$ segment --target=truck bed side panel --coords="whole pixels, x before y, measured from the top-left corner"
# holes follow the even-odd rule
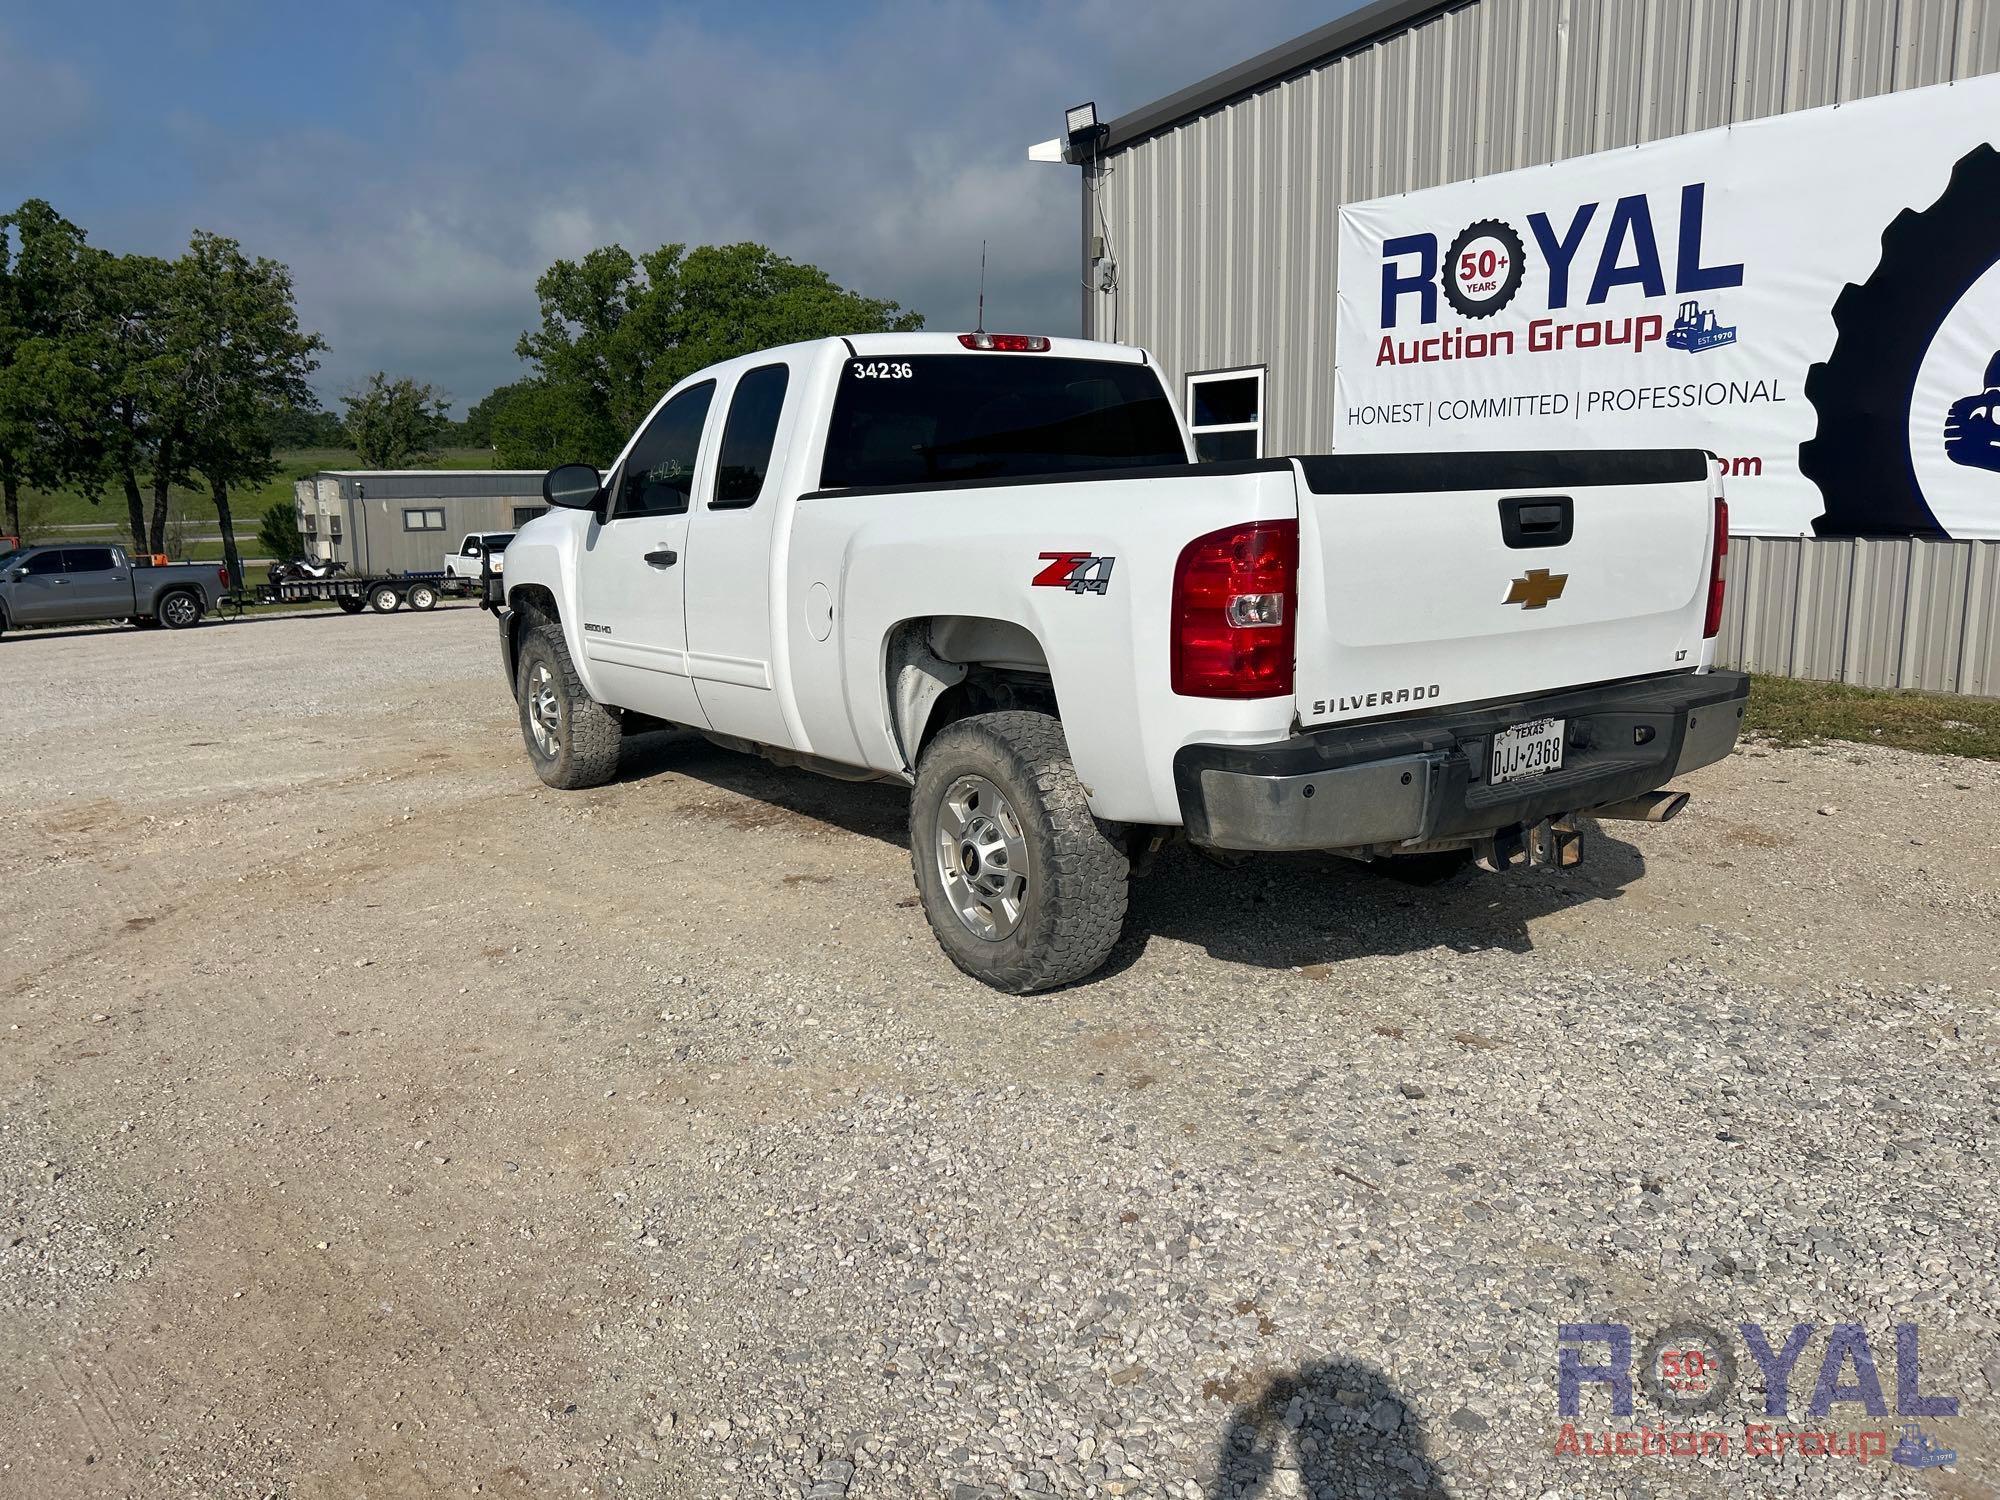
[[[1287,732],[1294,707],[1289,697],[1229,702],[1177,697],[1170,691],[1169,610],[1174,566],[1186,541],[1229,524],[1297,514],[1295,471],[1274,462],[1215,470],[1186,468],[1119,477],[810,495],[797,504],[786,587],[791,687],[813,753],[898,774],[908,769],[895,733],[883,662],[890,633],[906,619],[964,616],[1018,624],[1036,637],[1048,660],[1074,763],[1100,818],[1138,822],[1179,822],[1171,759],[1182,744],[1268,741]],[[1051,553],[1098,561],[1078,570]],[[1083,587],[1036,579],[1074,575]]]

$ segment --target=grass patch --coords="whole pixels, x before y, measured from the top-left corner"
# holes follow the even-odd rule
[[[1792,746],[1835,739],[1931,753],[2000,761],[2000,700],[1911,691],[1862,689],[1842,684],[1763,675],[1754,678],[1744,730],[1777,745]]]

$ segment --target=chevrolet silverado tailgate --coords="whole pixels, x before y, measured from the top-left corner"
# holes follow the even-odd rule
[[[1327,456],[1301,459],[1299,601],[1296,643],[1298,718],[1307,725],[1417,711],[1694,668],[1702,657],[1718,489],[1705,456],[1696,450]]]

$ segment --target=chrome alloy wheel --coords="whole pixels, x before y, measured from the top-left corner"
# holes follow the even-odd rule
[[[527,723],[537,753],[545,759],[553,759],[560,754],[562,747],[562,705],[557,692],[555,677],[547,664],[538,661],[531,670],[527,687]]]
[[[1028,894],[1030,862],[1021,823],[1013,808],[993,782],[980,775],[964,775],[952,783],[939,804],[934,841],[936,859],[945,895],[965,928],[981,939],[997,942],[1011,935],[1021,922]]]
[[[176,593],[169,596],[161,605],[161,613],[168,624],[175,627],[183,627],[193,624],[198,617],[198,609],[193,600],[185,593]]]

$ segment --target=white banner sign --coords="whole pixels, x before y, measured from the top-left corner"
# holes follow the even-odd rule
[[[2000,77],[1986,76],[1347,206],[1341,210],[1335,452],[1697,446],[1718,455],[1735,530],[1754,534],[2000,536],[2000,151]]]

